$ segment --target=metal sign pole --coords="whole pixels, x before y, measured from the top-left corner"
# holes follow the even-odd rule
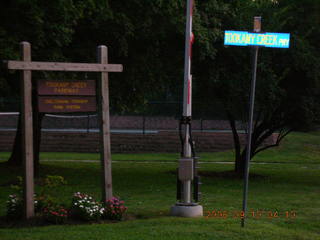
[[[244,181],[243,200],[243,206],[242,210],[243,212],[243,216],[241,220],[241,226],[244,227],[245,223],[246,214],[247,208],[248,184],[249,178],[249,171],[251,156],[251,147],[253,122],[254,106],[255,97],[256,75],[257,69],[258,51],[259,47],[254,45],[253,49],[252,68],[252,79],[251,83],[250,100],[249,112],[248,125],[247,147],[245,163]],[[254,32],[260,32],[261,30],[261,17],[255,17],[254,20]]]
[[[249,178],[249,171],[251,156],[251,147],[253,119],[256,78],[256,76],[258,53],[259,46],[269,47],[274,48],[289,48],[290,42],[290,33],[261,33],[261,17],[254,17],[254,27],[253,32],[241,31],[225,31],[224,45],[243,46],[252,46],[253,51],[252,68],[252,78],[250,96],[250,102],[248,124],[247,147],[245,163],[244,176],[243,206],[243,217],[241,221],[241,226],[244,227],[246,215],[247,207],[248,184]]]

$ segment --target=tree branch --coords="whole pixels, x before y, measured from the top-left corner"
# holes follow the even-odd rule
[[[283,130],[284,129],[280,130],[280,132],[277,138],[277,140],[275,144],[267,145],[269,146],[262,147],[255,151],[254,155],[255,155],[260,152],[273,147],[279,146],[280,142],[282,141],[285,136],[287,136],[291,131],[292,133],[292,129],[287,130],[284,134],[281,134],[281,130],[282,132]]]

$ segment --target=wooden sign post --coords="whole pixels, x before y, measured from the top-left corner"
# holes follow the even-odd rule
[[[111,157],[110,134],[110,130],[109,107],[109,85],[108,83],[109,79],[108,72],[101,72],[100,81],[98,82],[100,91],[99,109],[100,129],[101,159],[105,159],[102,162],[101,160],[103,172],[103,195],[104,201],[113,197],[112,190],[112,184],[111,161]],[[106,46],[98,46],[97,52],[98,62],[102,64],[108,64],[108,50]]]
[[[33,145],[32,95],[31,71],[62,71],[85,72],[100,72],[101,75],[98,81],[98,110],[100,118],[100,140],[101,162],[103,172],[102,177],[103,181],[102,188],[102,200],[105,201],[112,198],[112,181],[111,160],[110,137],[109,104],[108,72],[122,72],[124,67],[120,64],[108,64],[107,47],[102,45],[97,48],[98,54],[98,63],[72,63],[50,62],[31,62],[31,47],[29,42],[21,42],[21,49],[22,61],[7,61],[7,68],[14,70],[22,70],[21,87],[22,103],[22,135],[23,139],[22,144],[24,167],[24,214],[26,219],[34,218],[34,168],[33,164],[34,160]],[[84,81],[40,81],[38,90],[39,96],[39,112],[81,112],[96,111],[96,98],[94,81],[90,80]]]
[[[32,74],[30,70],[23,70],[21,74],[21,91],[22,99],[21,103],[22,131],[22,153],[24,168],[24,180],[23,182],[24,186],[23,191],[24,197],[24,201],[25,217],[29,218],[34,216],[34,164],[33,141],[33,130],[32,107],[32,84],[31,80],[32,78]],[[27,42],[22,42],[20,45],[21,48],[22,60],[26,62],[31,62],[31,45]]]

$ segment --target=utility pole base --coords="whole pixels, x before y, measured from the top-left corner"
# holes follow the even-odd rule
[[[171,216],[184,217],[190,218],[201,217],[203,216],[203,207],[200,205],[173,205],[170,210],[170,214]]]

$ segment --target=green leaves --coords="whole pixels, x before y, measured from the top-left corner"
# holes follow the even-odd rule
[[[93,0],[61,0],[49,2],[41,0],[15,0],[3,2],[0,11],[0,59],[19,59],[18,43],[25,40],[30,41],[33,49],[33,59],[47,61],[54,60],[61,61],[96,62],[95,47],[101,44],[109,46],[110,61],[124,64],[125,72],[116,76],[110,75],[111,102],[112,110],[117,112],[140,111],[149,100],[181,101],[182,97],[185,35],[185,10],[186,0],[119,0],[115,1]],[[259,57],[259,62],[257,106],[263,108],[289,102],[288,97],[320,93],[319,67],[319,53],[318,49],[319,29],[316,25],[319,21],[319,4],[317,0],[297,1],[288,0],[278,1],[263,0],[255,1],[250,0],[220,1],[215,0],[201,1],[196,0],[193,18],[193,31],[196,39],[193,46],[192,67],[194,89],[193,93],[194,99],[200,102],[223,102],[226,108],[240,111],[240,107],[245,109],[248,98],[248,89],[250,81],[250,52],[248,48],[223,46],[224,30],[252,30],[253,16],[262,15],[262,30],[273,32],[288,32],[292,33],[290,50],[261,49]],[[18,75],[11,75],[2,67],[0,75],[0,94],[10,96],[18,91]],[[206,112],[216,113],[208,108]]]

